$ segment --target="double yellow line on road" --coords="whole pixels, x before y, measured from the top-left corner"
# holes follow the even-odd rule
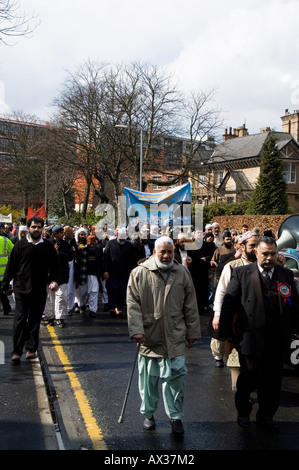
[[[89,436],[92,442],[93,450],[107,450],[105,442],[103,438],[102,432],[97,423],[95,418],[94,418],[92,410],[78,378],[53,328],[46,326],[51,337],[54,346],[59,358],[68,377],[80,410]]]

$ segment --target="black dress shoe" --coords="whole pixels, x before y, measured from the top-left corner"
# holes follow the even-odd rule
[[[182,423],[182,421],[178,419],[172,419],[171,418],[170,423],[172,429],[172,433],[177,436],[182,436],[184,433],[184,429]]]
[[[218,368],[222,368],[224,367],[224,363],[223,360],[217,360],[216,358],[215,362],[215,366]]]
[[[256,424],[265,431],[273,433],[276,433],[280,431],[280,428],[278,424],[273,422],[274,421],[270,419],[270,420],[257,419]]]
[[[11,358],[12,363],[15,364],[20,364],[21,360],[21,355],[15,354],[13,354]]]
[[[249,417],[246,417],[238,416],[237,420],[237,424],[238,423],[240,427],[244,428],[248,428],[250,425],[250,421]]]
[[[149,419],[145,417],[143,423],[143,428],[146,430],[154,430],[155,428],[155,421],[153,416]]]

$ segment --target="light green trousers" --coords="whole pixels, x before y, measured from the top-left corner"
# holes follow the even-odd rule
[[[186,379],[187,369],[185,363],[185,358],[183,355],[172,359],[162,358],[152,358],[139,355],[138,360],[139,382],[139,392],[142,400],[140,410],[141,413],[150,419],[156,410],[159,402],[159,392],[158,383],[160,377],[162,384],[162,392],[165,411],[168,417],[174,419],[182,419],[183,413],[184,392]]]

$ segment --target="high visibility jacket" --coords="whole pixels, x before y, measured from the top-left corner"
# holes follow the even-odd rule
[[[0,236],[0,283],[3,279],[4,273],[5,271],[9,256],[14,246],[10,239],[4,236]]]

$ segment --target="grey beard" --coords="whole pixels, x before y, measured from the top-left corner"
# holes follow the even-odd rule
[[[122,245],[124,244],[126,240],[125,239],[121,239],[117,238],[118,243]]]
[[[172,268],[173,264],[173,260],[168,264],[167,265],[162,263],[158,260],[157,255],[155,255],[155,257],[156,263],[158,268],[164,271],[166,271]]]

